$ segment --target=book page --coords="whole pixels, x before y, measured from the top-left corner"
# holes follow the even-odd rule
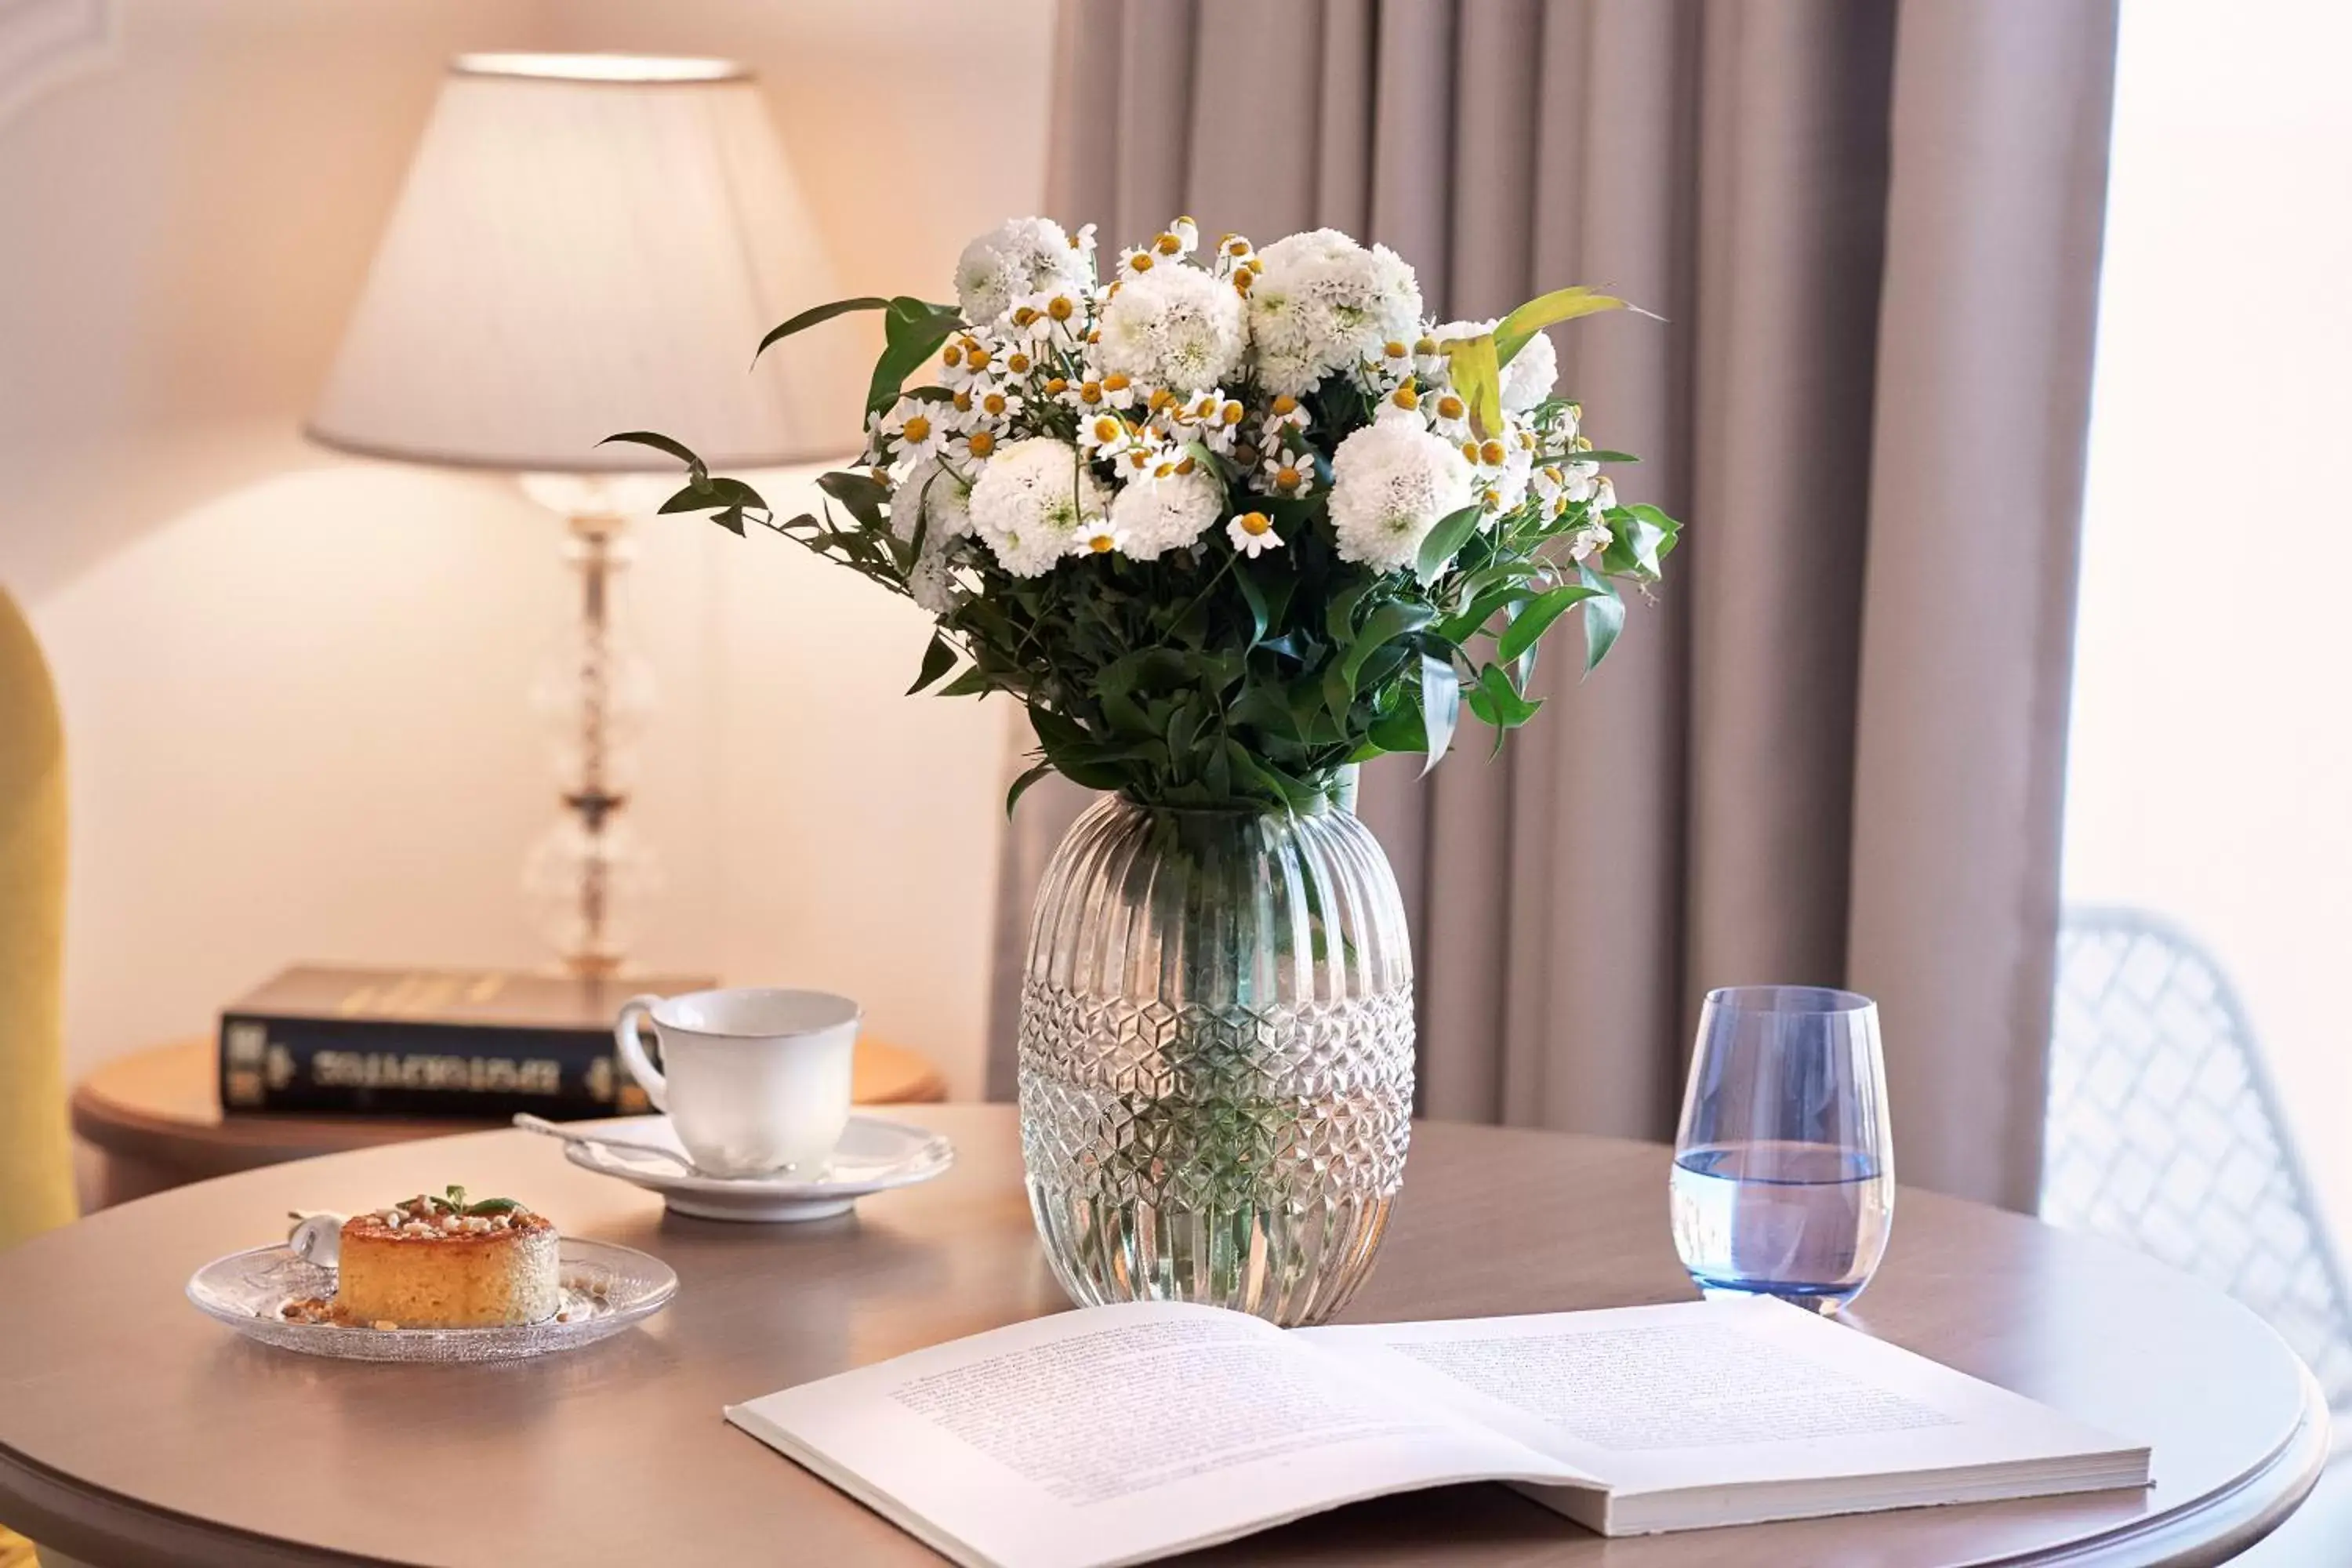
[[[1687,1488],[1893,1474],[2118,1452],[2133,1447],[2029,1400],[1793,1307],[1761,1298],[1517,1318],[1304,1330],[1300,1334],[1398,1391],[1447,1403],[1465,1415],[1602,1478],[1615,1495]]]
[[[1139,1304],[1089,1309],[998,1330],[730,1407],[729,1417],[962,1563],[1076,1567],[1131,1562],[1227,1538],[1354,1500],[1458,1479],[1508,1479],[1568,1482],[1591,1479],[1421,1398],[1362,1384],[1349,1369],[1253,1317],[1202,1306]]]

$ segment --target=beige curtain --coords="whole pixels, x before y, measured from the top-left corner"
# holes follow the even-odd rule
[[[1548,668],[1546,711],[1491,763],[1474,735],[1423,784],[1405,766],[1371,769],[1363,797],[1414,908],[1428,1114],[1650,1137],[1670,1134],[1696,999],[1706,986],[1756,981],[1848,984],[1883,1005],[1899,1161],[1907,1181],[2025,1207],[2037,1182],[2076,533],[2113,60],[2114,0],[1066,0],[1055,127],[1052,210],[1124,242],[1181,213],[1263,239],[1319,223],[1388,242],[1414,261],[1433,310],[1486,316],[1562,282],[1602,283],[1669,318],[1600,317],[1557,331],[1566,388],[1585,401],[1597,440],[1645,455],[1619,484],[1689,521],[1667,584],[1590,681],[1559,658]],[[1002,976],[1014,973],[1033,882],[1076,795],[1037,790],[1007,843]],[[1010,1089],[1011,987],[1000,985],[994,1087]]]

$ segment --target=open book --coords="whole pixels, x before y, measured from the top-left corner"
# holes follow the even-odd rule
[[[2088,1428],[2040,1405],[1787,1305],[1761,1298],[1524,1317],[1282,1331],[1238,1312],[1171,1303],[1091,1308],[1003,1328],[728,1407],[727,1417],[959,1563],[980,1568],[1108,1568],[1218,1542],[1349,1501],[1454,1482],[1501,1479],[1582,1524],[1609,1535],[2148,1484],[2148,1449]]]

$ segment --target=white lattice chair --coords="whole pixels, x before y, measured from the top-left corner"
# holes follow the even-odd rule
[[[2352,1411],[2352,1293],[2243,1011],[2226,978],[2193,938],[2157,914],[2128,908],[2074,907],[2061,921],[2041,1212],[2052,1223],[2115,1238],[2226,1290],[2268,1321],[2311,1367],[2336,1411]]]

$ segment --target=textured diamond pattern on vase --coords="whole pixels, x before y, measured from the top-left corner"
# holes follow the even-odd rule
[[[1018,1052],[1024,1152],[1033,1208],[1055,1275],[1079,1302],[1176,1299],[1234,1307],[1285,1323],[1318,1321],[1334,1313],[1368,1273],[1404,1168],[1412,1100],[1414,1027],[1409,949],[1395,881],[1368,830],[1339,808],[1301,816],[1155,812],[1113,797],[1090,809],[1063,843],[1041,886],[1020,1015]]]

